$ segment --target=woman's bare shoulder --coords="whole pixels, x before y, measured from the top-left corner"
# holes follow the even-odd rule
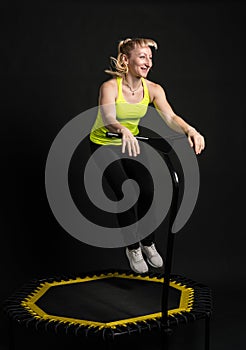
[[[112,78],[102,83],[100,87],[100,100],[101,98],[104,102],[109,103],[108,101],[115,101],[116,98],[118,93],[117,84],[116,78]]]
[[[149,90],[153,90],[162,89],[161,85],[158,83],[145,79],[147,86]]]
[[[149,93],[151,102],[152,101],[156,98],[157,95],[163,94],[164,90],[161,85],[157,83],[146,79],[146,83]]]
[[[117,83],[116,78],[111,78],[111,79],[104,81],[101,85],[101,89],[116,89],[117,87]]]

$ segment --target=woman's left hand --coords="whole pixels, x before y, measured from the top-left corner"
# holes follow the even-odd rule
[[[193,147],[196,154],[199,154],[204,150],[205,146],[205,141],[203,136],[193,128],[190,128],[187,133],[188,140],[190,144],[191,147]]]

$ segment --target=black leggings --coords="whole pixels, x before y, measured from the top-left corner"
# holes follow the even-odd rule
[[[154,187],[151,175],[143,165],[138,162],[134,161],[134,157],[132,158],[121,158],[111,163],[104,172],[103,178],[109,186],[115,197],[114,199],[119,200],[123,198],[123,194],[121,185],[128,179],[132,179],[136,181],[140,188],[140,192],[139,197],[135,205],[134,205],[128,210],[123,213],[117,213],[117,220],[121,228],[136,222],[142,218],[146,213],[153,199]],[[153,232],[145,238],[140,240],[143,245],[150,246],[154,241],[154,232]],[[121,152],[121,146],[102,146],[103,147],[107,147],[109,157],[113,154]],[[96,144],[90,141],[91,154],[95,152],[101,145]],[[137,242],[128,246],[129,249],[137,249],[141,244]],[[97,164],[100,168],[100,159]]]

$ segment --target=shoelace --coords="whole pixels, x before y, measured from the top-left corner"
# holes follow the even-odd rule
[[[150,249],[151,249],[155,252],[157,252],[156,248],[154,244],[153,243],[150,247]]]
[[[135,249],[137,250],[132,250],[132,254],[133,254],[136,261],[139,261],[143,259],[142,253],[140,249]]]
[[[147,250],[148,254],[150,254],[151,257],[155,255],[156,255],[157,251],[155,246],[153,243],[152,245],[148,247],[147,245],[145,248]]]

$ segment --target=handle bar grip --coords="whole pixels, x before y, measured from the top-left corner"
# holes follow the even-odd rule
[[[122,134],[120,133],[106,132],[106,136],[110,138],[116,137],[117,138],[122,138]],[[135,136],[136,139],[141,140],[146,140],[146,141],[150,139],[148,137],[140,136]]]

